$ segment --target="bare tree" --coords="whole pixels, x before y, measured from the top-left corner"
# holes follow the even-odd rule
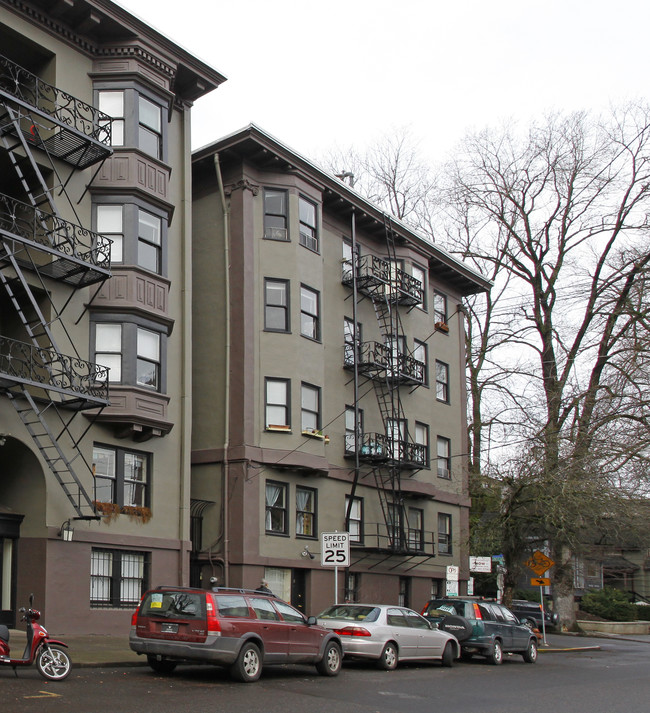
[[[632,330],[645,328],[644,316],[630,306],[635,283],[646,275],[650,256],[647,250],[650,165],[650,112],[646,106],[630,106],[601,122],[586,114],[551,117],[519,137],[510,126],[497,133],[487,131],[467,139],[463,150],[449,168],[448,213],[456,233],[447,228],[447,237],[456,239],[458,225],[483,226],[467,245],[467,253],[507,275],[508,302],[501,301],[501,323],[508,322],[506,339],[499,341],[499,361],[508,377],[504,393],[512,405],[508,412],[518,414],[507,435],[526,444],[527,457],[534,453],[534,465],[526,479],[514,477],[523,487],[511,489],[527,504],[523,511],[533,526],[544,522],[554,561],[554,596],[564,624],[573,622],[573,581],[572,558],[586,531],[620,500],[634,493],[630,482],[617,476],[622,465],[643,458],[649,442],[646,400],[632,397],[634,374],[624,368],[623,350]],[[627,439],[618,449],[605,448],[613,430],[618,433],[624,418],[635,424],[637,441]],[[486,349],[479,347],[471,367],[481,371]],[[482,414],[485,399],[477,392],[474,410]],[[485,379],[478,373],[476,383],[483,386]]]

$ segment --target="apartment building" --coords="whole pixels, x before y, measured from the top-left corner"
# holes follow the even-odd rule
[[[193,153],[193,300],[192,583],[204,587],[211,581],[231,586],[256,587],[265,578],[274,592],[312,614],[336,600],[399,602],[418,608],[431,596],[456,589],[464,594],[469,575],[467,545],[469,502],[466,462],[466,404],[462,297],[489,289],[489,283],[476,273],[253,124]],[[351,552],[349,567],[335,569],[321,562],[322,533],[348,532]]]
[[[130,614],[144,587],[156,582],[185,583],[189,577],[190,517],[191,212],[190,115],[193,102],[225,81],[223,76],[109,0],[0,0],[0,623],[13,626],[31,591],[49,626],[60,631],[107,633],[128,626]]]

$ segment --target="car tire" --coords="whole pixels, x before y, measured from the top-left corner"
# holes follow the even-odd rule
[[[259,647],[251,641],[243,645],[236,660],[230,668],[230,674],[233,679],[242,682],[254,682],[260,678],[262,670],[262,661]]]
[[[503,649],[500,640],[495,639],[493,643],[492,647],[489,653],[486,658],[489,663],[493,665],[500,665],[503,661]]]
[[[438,628],[451,634],[454,635],[459,642],[465,641],[472,635],[473,629],[472,625],[466,618],[455,615],[451,615],[446,617],[439,623]]]
[[[537,660],[538,651],[537,648],[537,642],[535,638],[531,638],[525,651],[522,655],[524,662],[529,663],[535,663]]]
[[[343,656],[341,647],[334,640],[326,645],[323,657],[316,665],[317,672],[321,675],[328,676],[337,676],[341,669]]]
[[[531,631],[539,627],[537,623],[534,619],[526,618],[521,622],[524,626],[528,627]]]
[[[444,649],[442,657],[441,663],[443,667],[452,667],[454,663],[455,654],[454,647],[451,643],[447,643]]]
[[[148,655],[147,660],[148,664],[154,672],[161,674],[169,674],[173,672],[177,665],[177,662],[161,657],[159,658],[154,655]]]
[[[383,649],[377,664],[380,669],[385,670],[393,670],[397,667],[398,661],[398,650],[396,644],[393,642],[387,642]]]

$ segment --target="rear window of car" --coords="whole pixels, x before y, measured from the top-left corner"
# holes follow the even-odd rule
[[[226,617],[239,617],[250,618],[251,614],[245,597],[237,595],[219,595],[215,597],[216,605],[221,616]]]
[[[373,622],[377,620],[380,612],[379,608],[370,606],[341,605],[331,607],[322,612],[318,617],[322,619],[332,619]]]
[[[466,617],[466,603],[461,601],[441,600],[432,600],[427,606],[425,614],[432,617],[444,616],[450,614]]]
[[[147,616],[160,616],[178,619],[193,619],[199,617],[205,618],[205,596],[200,593],[194,593],[162,590],[148,592],[140,608],[140,615]]]

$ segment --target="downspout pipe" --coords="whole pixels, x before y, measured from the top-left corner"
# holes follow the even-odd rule
[[[224,586],[229,587],[229,515],[228,506],[229,466],[230,401],[230,371],[231,337],[230,270],[230,209],[225,196],[219,153],[215,153],[213,157],[223,217],[224,272],[225,348],[225,378],[223,411],[224,423],[224,430],[221,503],[222,507],[222,516],[221,525],[222,529]]]

